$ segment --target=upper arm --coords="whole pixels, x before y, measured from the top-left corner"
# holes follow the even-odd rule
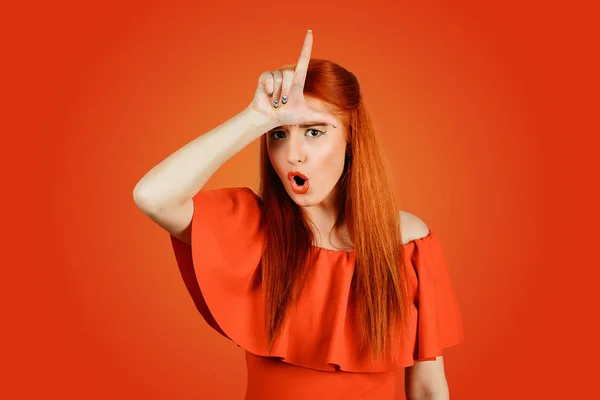
[[[403,244],[405,244],[416,239],[419,239],[428,235],[429,234],[429,230],[427,226],[420,218],[415,215],[405,211],[400,211],[399,214],[401,233]]]
[[[407,400],[413,399],[426,398],[434,393],[437,397],[435,398],[447,399],[449,396],[448,384],[445,376],[443,356],[439,355],[435,360],[420,361],[416,361],[414,365],[409,367],[405,368],[405,390]]]
[[[178,239],[188,244],[191,244],[191,223],[194,212],[194,203],[193,199],[189,199],[179,205],[166,208],[154,208],[138,206],[148,217],[169,233]]]
[[[447,381],[445,376],[443,356],[441,355],[432,360],[415,361],[415,365],[405,368],[405,390],[407,400],[424,398],[428,398],[435,394],[436,398],[445,399],[449,399],[449,391]],[[400,211],[400,221],[402,241],[406,243],[429,235],[429,228],[420,218],[415,215],[405,211]]]
[[[405,369],[405,388],[407,400],[425,398],[434,393],[437,395],[447,394],[448,390],[444,369],[443,356],[439,356],[434,360],[416,361],[414,365]],[[404,244],[424,237],[429,234],[429,230],[427,226],[420,218],[415,215],[405,211],[400,211],[399,214],[402,240]]]

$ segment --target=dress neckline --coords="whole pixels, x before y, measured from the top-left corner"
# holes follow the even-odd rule
[[[354,254],[356,250],[350,250],[348,251],[344,250],[340,250],[330,249],[322,247],[315,245],[311,245],[312,247],[317,249],[318,250],[330,253],[339,253]],[[403,244],[403,247],[406,247],[410,245],[415,243],[417,241],[422,241],[432,237],[432,232],[430,229],[427,235],[420,238],[414,239],[408,242]]]
[[[350,254],[355,252],[355,250],[342,250],[330,249],[322,247],[316,245],[312,245],[312,247],[317,249],[318,250],[326,252],[337,253],[345,253]]]

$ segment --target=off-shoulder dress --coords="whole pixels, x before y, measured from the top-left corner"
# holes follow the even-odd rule
[[[293,308],[271,352],[266,351],[263,299],[257,277],[264,243],[261,227],[261,200],[249,187],[234,187],[211,190],[202,190],[194,196],[194,213],[191,225],[191,246],[170,235],[177,263],[186,286],[200,314],[212,328],[245,350],[248,378],[245,399],[393,399],[396,385],[396,372],[419,361],[435,359],[446,348],[460,343],[464,337],[461,317],[445,256],[438,236],[430,229],[428,235],[403,244],[412,297],[409,339],[403,343],[397,362],[372,363],[366,353],[358,351],[359,338],[354,319],[348,311],[350,285],[354,270],[355,253],[315,247],[318,255],[314,271],[302,296],[297,309]]]

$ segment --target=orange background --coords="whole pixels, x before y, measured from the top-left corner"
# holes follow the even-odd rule
[[[390,165],[402,209],[418,215],[442,238],[464,322],[465,342],[443,353],[452,399],[588,398],[594,395],[598,331],[587,322],[596,319],[598,260],[594,245],[597,196],[587,189],[595,187],[597,147],[588,135],[599,128],[584,119],[597,113],[597,64],[593,53],[592,10],[534,5],[431,2],[417,6],[408,2],[327,4],[318,2],[161,3],[138,2],[35,4],[3,12],[2,41],[5,56],[3,84],[6,99],[3,156],[5,225],[4,358],[2,398],[242,399],[245,391],[246,375],[243,351],[210,329],[197,312],[180,278],[167,234],[136,209],[131,193],[136,183],[153,166],[192,139],[227,120],[250,102],[260,73],[297,60],[306,29],[314,29],[313,57],[332,59],[357,74]],[[209,181],[207,188],[258,185],[258,144],[257,140],[225,164]],[[397,399],[404,399],[402,377],[399,373]]]

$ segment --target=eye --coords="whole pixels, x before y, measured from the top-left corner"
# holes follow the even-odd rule
[[[315,129],[309,129],[307,132],[307,133],[312,131],[313,132],[317,132],[318,135],[316,136],[311,136],[313,135],[309,136],[313,138],[319,137],[324,134],[325,134],[325,132]]]
[[[271,140],[276,141],[280,140],[285,138],[285,136],[282,137],[277,135],[280,133],[284,135],[287,133],[282,130],[279,130],[271,132],[269,136]],[[309,134],[309,137],[314,138],[320,137],[320,136],[324,135],[326,131],[322,131],[315,129],[308,129],[306,133],[312,133],[316,132],[316,135]]]
[[[278,140],[282,139],[280,137],[276,137],[276,134],[279,133],[286,133],[280,130],[278,130],[276,131],[271,132],[270,137],[273,140]]]

